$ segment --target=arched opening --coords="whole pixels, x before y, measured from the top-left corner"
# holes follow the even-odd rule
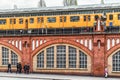
[[[39,51],[33,58],[33,72],[46,72],[47,74],[47,72],[51,73],[49,72],[54,73],[71,73],[72,71],[73,75],[75,73],[82,73],[80,72],[87,73],[91,73],[91,60],[90,56],[83,51],[77,47],[71,45],[65,44],[63,45],[59,44],[55,44],[50,46],[49,46]]]
[[[118,76],[116,75],[120,76],[120,49],[116,51],[108,57],[108,66],[109,74],[112,75]]]
[[[12,66],[12,70],[16,69],[16,65],[18,62],[22,62],[21,61],[20,55],[19,55],[13,50],[5,46],[1,45],[0,46],[0,70],[2,71],[6,71],[7,70],[7,66],[9,62]]]
[[[99,39],[97,42],[98,45],[98,49],[100,49],[101,45],[101,41]]]
[[[112,58],[112,71],[119,72],[120,72],[120,51],[119,51],[113,55]]]

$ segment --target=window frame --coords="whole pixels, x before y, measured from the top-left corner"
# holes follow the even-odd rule
[[[34,18],[30,18],[29,20],[30,24],[33,24],[34,22]]]
[[[37,23],[43,23],[44,21],[44,17],[38,17],[37,19]]]
[[[19,24],[23,24],[23,18],[20,18],[19,20]]]
[[[59,19],[60,17],[60,22],[66,22],[66,18],[68,17],[64,16],[60,16]]]
[[[8,22],[7,21],[6,19],[0,19],[0,25],[4,25]]]
[[[36,64],[37,68],[44,68],[44,51],[40,52],[37,56],[37,66]]]
[[[77,66],[77,53],[76,55],[77,51],[76,48],[70,46],[68,47],[69,49],[69,57],[68,55],[69,59],[69,66],[68,64],[69,68],[76,68]]]
[[[56,23],[56,17],[47,17],[47,22],[50,23]]]
[[[120,51],[116,52],[112,57],[112,71],[115,72],[120,72],[120,68],[119,64],[120,66],[119,60],[120,62]]]
[[[50,47],[46,49],[46,53],[47,57],[46,56],[47,62],[46,60],[47,64],[46,67],[49,68],[54,68],[54,46],[53,46],[51,47]]]
[[[109,20],[113,20],[113,14],[110,14],[109,16]]]
[[[70,16],[70,22],[79,22],[80,20],[80,16]]]
[[[120,14],[116,15],[118,16],[118,20],[120,20]]]

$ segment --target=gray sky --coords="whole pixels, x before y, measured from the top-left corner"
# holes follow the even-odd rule
[[[0,5],[0,9],[12,9],[14,4],[16,4],[18,8],[28,8],[37,7],[38,4],[37,4],[39,0],[1,0]],[[48,7],[53,6],[63,6],[62,2],[63,3],[62,1],[64,0],[45,0],[46,3]],[[78,0],[78,5],[82,5],[91,4],[100,4],[100,1],[102,0]],[[120,3],[120,0],[104,0],[106,4],[107,3]]]

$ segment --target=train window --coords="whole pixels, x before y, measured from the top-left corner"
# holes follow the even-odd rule
[[[13,19],[13,23],[16,24],[16,19]]]
[[[94,19],[95,17],[95,21],[100,17],[97,15],[95,15]]]
[[[19,24],[23,24],[23,19],[21,17],[19,20]]]
[[[84,17],[84,21],[90,21],[91,20],[91,16],[89,15],[85,16]]]
[[[47,19],[49,23],[57,22],[56,21],[56,17],[48,17]]]
[[[40,23],[41,22],[40,18],[37,18],[37,22]]]
[[[10,19],[10,24],[16,24],[16,19]]]
[[[12,19],[10,19],[10,24],[12,24]]]
[[[6,24],[6,19],[0,19],[0,24]]]
[[[66,16],[60,16],[60,22],[66,22]]]
[[[30,18],[30,23],[34,23],[34,18]]]
[[[109,16],[109,20],[113,20],[113,15],[111,13]]]
[[[44,19],[45,18],[41,17],[41,21],[43,24],[44,20]]]
[[[120,20],[120,14],[118,14],[118,20]]]
[[[71,22],[78,22],[80,18],[79,16],[71,16],[70,19]]]
[[[60,16],[60,22],[63,22],[63,18],[64,17]]]
[[[88,16],[88,21],[90,21],[91,20],[91,16],[89,14]]]
[[[43,23],[44,21],[43,17],[39,17],[41,18],[37,18],[37,22],[40,23],[40,22]]]
[[[65,15],[63,20],[64,20],[65,23],[66,21],[66,17]]]
[[[84,17],[84,21],[88,20],[87,19],[85,15]]]

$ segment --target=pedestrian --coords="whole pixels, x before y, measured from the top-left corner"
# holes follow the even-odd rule
[[[19,73],[23,72],[22,71],[22,66],[20,61],[19,63]]]
[[[106,66],[105,68],[105,78],[109,77],[108,76],[108,70]]]
[[[27,74],[29,74],[30,67],[28,63],[27,68]]]
[[[19,63],[17,63],[16,68],[17,69],[16,72],[17,73],[21,72],[20,71]]]
[[[11,66],[10,62],[9,64],[8,62],[8,68],[7,72],[8,72],[12,73]]]
[[[27,71],[27,65],[25,63],[24,68],[24,72],[26,75]]]

